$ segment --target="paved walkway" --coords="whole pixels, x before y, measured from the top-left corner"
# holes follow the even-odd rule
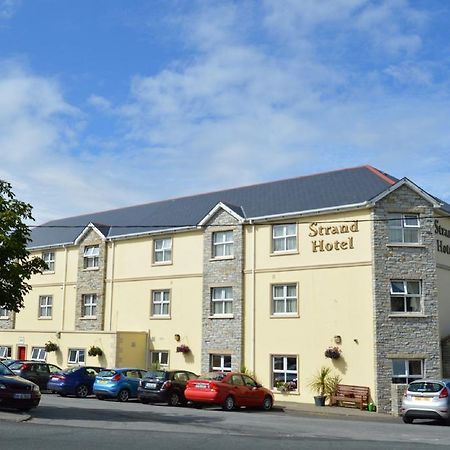
[[[374,412],[370,412],[366,410],[361,411],[361,410],[357,408],[330,406],[318,407],[313,404],[286,402],[281,402],[277,401],[274,406],[274,410],[283,410],[287,412],[307,413],[307,414],[333,417],[337,416],[350,417],[359,417],[369,419],[371,418],[392,420],[394,416]],[[14,411],[16,410],[0,410],[0,421],[23,422],[28,420],[32,417],[29,413]]]

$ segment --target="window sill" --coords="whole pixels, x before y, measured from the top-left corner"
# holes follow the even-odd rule
[[[214,315],[211,315],[207,318],[212,319],[234,319],[234,314],[218,314]]]
[[[298,318],[301,316],[297,313],[291,313],[293,314],[287,313],[282,313],[278,314],[271,314],[270,317],[272,319],[277,319],[294,318]]]
[[[152,315],[151,317],[150,315],[150,320],[170,320],[171,318],[171,316],[169,315]]]
[[[271,252],[270,254],[271,258],[273,255],[274,257],[278,256],[282,256],[293,255],[299,254],[299,251],[297,250],[287,250],[289,251],[285,251]]]
[[[45,316],[38,317],[38,320],[52,320],[52,319],[51,315],[50,317],[46,316]]]
[[[171,265],[174,263],[171,261],[164,261],[160,262],[154,262],[153,261],[152,266],[166,266]]]
[[[282,391],[275,388],[274,388],[270,390],[273,392],[271,393],[275,394],[287,396],[299,396],[300,394],[298,390],[288,391]]]
[[[80,320],[96,320],[97,318],[97,316],[84,316],[80,317]]]
[[[418,243],[389,243],[388,242],[387,247],[398,247],[415,248],[426,248],[426,246],[422,244]]]
[[[82,271],[85,272],[94,271],[98,271],[99,269],[99,267],[92,267],[88,268],[83,268]]]
[[[232,256],[224,256],[214,257],[210,258],[209,262],[222,261],[229,261],[235,259],[234,255]]]
[[[8,317],[3,317],[5,316],[1,317],[0,316],[0,320],[10,320],[10,319],[9,315]]]
[[[387,317],[392,318],[427,318],[431,316],[421,313],[392,313]]]
[[[55,271],[44,271],[43,270],[42,275],[48,275],[55,274]]]

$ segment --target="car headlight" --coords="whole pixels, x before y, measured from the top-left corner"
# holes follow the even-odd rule
[[[0,389],[2,390],[7,389],[7,387],[4,383],[0,383]]]

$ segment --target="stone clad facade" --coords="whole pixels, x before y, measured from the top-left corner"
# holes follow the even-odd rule
[[[438,315],[439,311],[436,284],[436,247],[433,229],[434,223],[432,205],[406,186],[403,186],[377,203],[373,211],[374,291],[374,313],[376,376],[377,383],[376,387],[379,411],[390,412],[392,408],[391,399],[392,361],[396,359],[419,360],[424,361],[424,372],[427,377],[439,377],[441,373],[441,358]],[[390,280],[416,280],[421,282],[423,309],[422,314],[392,314],[390,302]],[[420,235],[419,244],[390,244],[388,237],[388,213],[417,213],[420,218]]]
[[[209,220],[204,232],[203,261],[203,297],[202,326],[202,372],[210,370],[210,359],[212,354],[224,354],[231,355],[231,369],[238,372],[243,364],[243,240],[243,228],[234,217],[222,209]],[[232,314],[227,317],[214,317],[211,310],[211,290],[218,287],[231,287],[233,299]],[[213,258],[212,252],[213,244],[213,233],[221,231],[233,231],[233,257],[219,258]]]
[[[106,253],[106,246],[105,242],[95,231],[91,229],[80,243],[79,250],[77,280],[77,284],[75,326],[76,330],[91,331],[99,331],[104,329],[104,301],[105,293]],[[84,268],[84,249],[89,246],[99,246],[98,266],[95,268]],[[96,314],[94,317],[83,317],[83,295],[95,294],[97,299]]]

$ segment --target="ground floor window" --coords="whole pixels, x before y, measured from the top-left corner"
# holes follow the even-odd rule
[[[152,351],[151,350],[150,355],[151,368],[154,369],[164,368],[168,368],[169,364],[169,352],[167,351]]]
[[[279,390],[283,390],[292,391],[297,390],[298,372],[298,362],[296,356],[274,355],[272,357],[272,388],[275,388]]]
[[[44,347],[32,347],[31,358],[29,359],[36,361],[45,361],[46,359],[46,355],[47,355]]]
[[[0,359],[6,359],[11,358],[11,356],[12,350],[10,346],[0,346]]]
[[[70,364],[84,364],[85,362],[85,350],[83,349],[69,349],[68,362]]]
[[[211,354],[210,357],[210,370],[212,371],[231,372],[231,355],[227,354]]]
[[[417,359],[408,360],[404,359],[393,359],[392,362],[392,372],[393,374],[392,379],[392,383],[397,384],[408,384],[413,381],[417,379],[423,378],[423,360]]]

